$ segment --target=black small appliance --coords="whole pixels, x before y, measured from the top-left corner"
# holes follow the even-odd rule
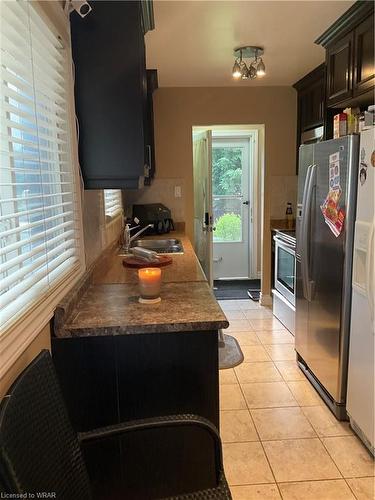
[[[147,234],[161,234],[168,233],[172,230],[174,230],[174,226],[173,221],[171,215],[171,211],[167,207],[162,204],[158,203],[151,204],[139,204],[133,205],[133,218],[139,219],[141,227],[145,227],[149,224],[153,224],[155,228],[151,228],[146,231]]]

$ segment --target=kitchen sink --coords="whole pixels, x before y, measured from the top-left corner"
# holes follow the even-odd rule
[[[135,247],[139,247],[154,251],[158,253],[168,254],[179,253],[184,253],[182,242],[178,239],[169,238],[167,239],[138,239],[131,242],[130,248]],[[122,253],[124,248],[120,249],[120,255]]]

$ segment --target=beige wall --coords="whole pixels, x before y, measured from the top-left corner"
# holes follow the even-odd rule
[[[119,236],[122,229],[123,221],[121,217],[115,218],[114,221],[108,224],[105,220],[104,207],[103,190],[85,190],[83,194],[83,223],[86,266],[87,268],[97,259],[104,249],[114,242]]]
[[[17,360],[5,374],[0,381],[0,399],[5,395],[7,390],[21,371],[39,354],[42,349],[50,349],[50,327],[48,323],[41,331],[38,335],[31,343],[25,351],[19,356]]]
[[[270,214],[270,188],[271,176],[291,176],[295,174],[296,149],[296,93],[292,87],[242,87],[238,87],[192,88],[159,88],[154,95],[154,105],[157,179],[184,178],[184,201],[187,232],[192,238],[193,228],[193,190],[192,167],[192,127],[202,125],[220,125],[265,124],[265,145],[263,249],[262,258],[263,271],[262,292],[266,295],[270,293],[270,276],[271,238],[269,226]]]
[[[184,194],[185,190],[184,183],[184,178],[165,178],[167,177],[160,178],[154,179],[151,185],[139,190],[125,190],[125,196],[127,205],[127,214],[130,218],[132,216],[131,205],[137,204],[162,203],[170,209],[172,217],[175,222],[186,222],[185,212]],[[174,193],[177,186],[180,186],[182,197],[175,197]]]
[[[296,214],[297,194],[297,175],[283,176],[276,175],[271,177],[269,186],[270,188],[270,215],[271,219],[285,219],[286,209],[286,203],[291,201],[294,218]]]

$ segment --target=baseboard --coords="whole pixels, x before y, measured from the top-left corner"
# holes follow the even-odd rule
[[[272,299],[271,295],[268,294],[266,295],[261,292],[260,295],[260,299],[259,301],[260,305],[265,306],[272,306]]]

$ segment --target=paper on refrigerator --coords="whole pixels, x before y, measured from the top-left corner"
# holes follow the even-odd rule
[[[344,225],[345,217],[345,211],[339,206],[339,202],[342,192],[340,182],[340,167],[339,152],[329,155],[329,191],[323,203],[320,207],[326,223],[333,233],[337,238],[341,233]]]

